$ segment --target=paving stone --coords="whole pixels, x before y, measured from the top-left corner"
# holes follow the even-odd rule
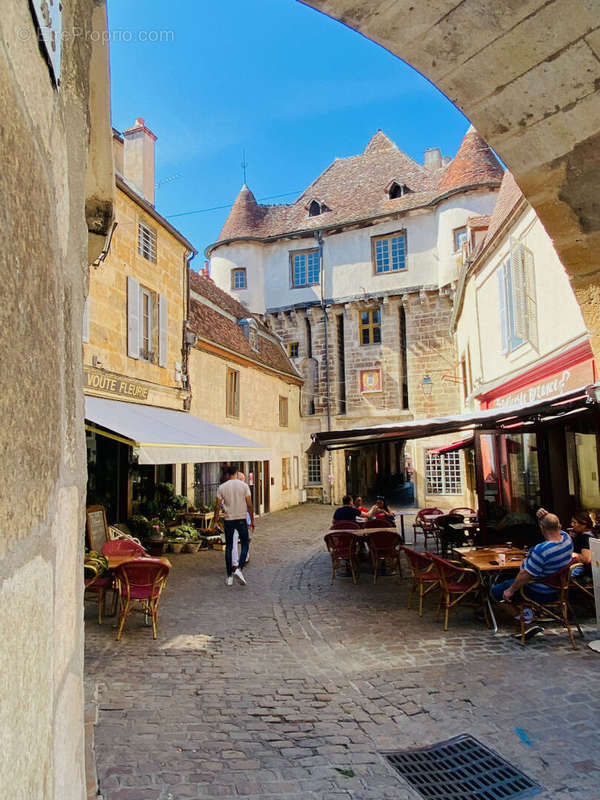
[[[170,556],[173,567],[162,601],[158,640],[136,617],[129,622],[121,642],[116,642],[111,621],[98,627],[91,609],[86,619],[86,670],[99,698],[95,742],[100,792],[105,800],[178,800],[184,798],[315,800],[334,798],[415,800],[416,795],[383,760],[381,751],[427,745],[468,731],[542,783],[546,800],[587,800],[597,795],[600,749],[595,722],[600,714],[600,673],[596,656],[583,646],[574,652],[564,631],[548,628],[543,639],[522,648],[503,630],[495,637],[473,620],[471,610],[453,609],[447,633],[435,619],[436,598],[426,598],[423,618],[407,608],[409,580],[384,576],[373,585],[365,562],[358,585],[339,579],[331,586],[329,559],[321,540],[331,517],[330,507],[307,505],[263,517],[255,530],[246,587],[224,587],[224,555],[216,551]],[[525,744],[516,729],[524,730],[532,744]],[[588,621],[583,630],[595,633],[595,621]]]

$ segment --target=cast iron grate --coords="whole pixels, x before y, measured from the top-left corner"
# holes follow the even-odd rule
[[[420,795],[428,800],[514,800],[531,797],[541,791],[541,786],[470,735],[464,734],[429,747],[384,754],[388,761]]]

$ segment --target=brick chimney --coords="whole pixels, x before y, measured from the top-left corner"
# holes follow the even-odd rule
[[[157,137],[146,127],[143,118],[138,117],[133,126],[123,132],[124,144],[124,178],[135,187],[140,194],[154,206],[155,200],[155,142]]]
[[[442,165],[442,157],[440,147],[434,148],[429,148],[425,150],[424,159],[424,164],[427,169],[432,170],[439,169]]]

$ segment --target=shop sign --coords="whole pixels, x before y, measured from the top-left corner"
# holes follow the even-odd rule
[[[92,389],[123,397],[141,400],[146,400],[148,396],[148,388],[140,384],[124,378],[114,376],[102,372],[85,369],[85,374],[84,389]]]
[[[373,369],[369,370],[360,370],[360,393],[382,392],[382,377],[380,369]]]
[[[536,403],[592,383],[594,379],[593,365],[592,361],[587,361],[548,376],[506,395],[490,399],[487,404],[487,408],[509,408]]]

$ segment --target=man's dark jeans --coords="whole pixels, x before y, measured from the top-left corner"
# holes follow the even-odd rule
[[[226,543],[225,555],[227,576],[231,576],[233,571],[232,566],[232,559],[233,539],[235,530],[237,530],[241,544],[241,553],[239,563],[239,568],[243,569],[247,559],[249,547],[249,535],[247,523],[245,519],[239,519],[235,520],[224,520],[224,528]]]

